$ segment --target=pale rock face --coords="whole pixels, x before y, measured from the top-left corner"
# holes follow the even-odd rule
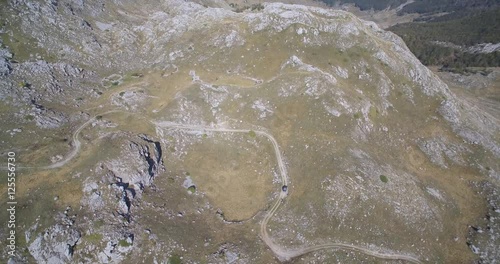
[[[71,226],[74,222],[65,216],[64,216],[59,220],[62,221],[49,228],[42,234],[41,234],[32,241],[27,241],[29,244],[28,249],[30,253],[38,263],[49,263],[62,264],[71,262],[74,248],[81,236],[80,232]]]
[[[440,191],[434,188],[428,187],[426,187],[426,191],[430,194],[437,199],[441,201],[445,201],[445,199]]]
[[[467,47],[458,45],[449,42],[435,41],[430,42],[435,45],[446,47],[450,47],[456,49],[458,49],[464,52],[473,53],[491,53],[500,50],[500,43],[482,43]]]
[[[223,86],[217,88],[212,86],[213,85],[208,85],[202,84],[200,87],[201,92],[202,90],[204,100],[211,106],[214,111],[217,107],[227,99],[229,94],[227,89]]]
[[[84,183],[83,193],[84,192],[87,196],[87,198],[82,200],[82,204],[86,205],[87,206],[92,210],[90,211],[97,211],[101,210],[104,206],[105,204],[101,195],[101,193],[99,190],[99,185],[95,182],[88,179],[87,178],[86,183]]]
[[[121,183],[131,186],[135,191],[140,192],[143,188],[151,185],[158,171],[162,170],[162,161],[161,152],[155,144],[144,145],[134,142],[130,142],[127,151],[126,149],[120,159],[112,160],[106,163],[106,166],[114,173],[115,177],[119,178]]]
[[[218,36],[213,40],[214,44],[222,49],[225,48],[230,48],[234,46],[240,46],[245,44],[245,42],[244,38],[239,35],[238,31],[233,29],[227,34],[223,34]]]
[[[259,112],[259,118],[263,119],[273,114],[273,108],[270,104],[269,101],[265,101],[261,99],[254,101],[251,107]]]
[[[461,153],[469,151],[467,148],[461,145],[449,143],[446,138],[441,137],[439,138],[431,139],[424,141],[418,143],[421,150],[428,155],[432,162],[444,168],[448,168],[448,164],[445,159],[451,160],[454,164],[459,165],[465,165],[465,161]]]
[[[338,117],[342,114],[337,109],[333,107],[328,105],[328,104],[324,102],[323,104],[325,108],[326,111],[330,114],[336,117]]]
[[[5,76],[9,74],[12,70],[10,63],[10,59],[12,58],[12,54],[6,49],[4,49],[0,48],[0,76]],[[0,47],[2,43],[0,41]]]
[[[348,70],[343,68],[339,66],[335,67],[334,68],[335,74],[342,78],[342,79],[346,79],[349,78],[349,74]]]

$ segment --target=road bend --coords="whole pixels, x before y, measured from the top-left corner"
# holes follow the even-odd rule
[[[350,250],[358,252],[381,259],[402,260],[412,263],[421,264],[422,262],[418,259],[408,255],[384,253],[372,250],[359,246],[341,243],[330,243],[294,249],[286,249],[274,243],[267,231],[267,226],[272,217],[273,217],[287,196],[287,191],[280,188],[280,192],[279,197],[264,217],[260,226],[260,237],[280,261],[286,261],[299,256],[319,250],[332,249]],[[264,136],[272,143],[280,172],[282,184],[284,186],[288,186],[288,175],[280,149],[276,140],[272,135],[265,131],[245,129],[238,129],[192,125],[163,121],[165,122],[153,122],[157,127],[189,131],[202,131],[219,132],[242,133],[248,133],[253,130],[257,135]]]

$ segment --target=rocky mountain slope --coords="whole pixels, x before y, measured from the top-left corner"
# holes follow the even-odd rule
[[[400,255],[426,263],[470,263],[480,260],[488,263],[498,259],[500,205],[498,200],[500,140],[498,119],[449,90],[446,84],[418,61],[400,38],[346,12],[275,3],[237,13],[224,1],[92,1],[31,1],[15,0],[1,5],[2,41],[0,52],[0,99],[2,157],[15,150],[18,161],[17,195],[18,202],[17,251],[12,263],[271,263],[281,261],[279,252],[297,252],[319,247],[289,261],[296,263],[372,263],[387,255]],[[279,178],[283,171],[281,160],[288,171],[288,189],[283,189]],[[2,225],[0,243],[4,250],[8,228]],[[364,250],[324,246],[345,243]],[[163,124],[185,124],[195,128],[185,130]],[[6,184],[2,185],[1,203],[6,203]],[[231,134],[230,129],[250,132]],[[269,238],[281,251],[270,246]],[[265,227],[267,238],[258,228]],[[5,210],[0,216],[7,219]]]

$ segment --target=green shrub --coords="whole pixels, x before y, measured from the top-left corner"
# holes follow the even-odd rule
[[[123,239],[121,240],[119,240],[118,245],[122,247],[127,247],[131,245],[131,244],[126,241],[128,240]]]
[[[380,179],[383,183],[387,183],[388,181],[388,180],[387,176],[383,175],[380,175]]]
[[[143,74],[141,73],[134,73],[130,75],[133,76],[131,77],[138,78],[143,77]]]
[[[182,260],[181,260],[180,256],[174,254],[173,256],[172,254],[171,258],[170,256],[167,263],[170,264],[182,264]]]
[[[31,85],[27,82],[23,81],[22,81],[18,83],[18,86],[21,88],[30,88]]]
[[[257,10],[255,11],[260,11],[264,9],[264,6],[260,3],[256,4],[254,4],[251,6],[251,10],[253,11]]]

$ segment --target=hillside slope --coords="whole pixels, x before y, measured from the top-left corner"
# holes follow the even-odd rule
[[[413,55],[400,38],[346,12],[305,6],[274,3],[236,13],[225,2],[147,1],[92,1],[63,3],[58,1],[11,1],[1,7],[3,21],[0,98],[2,157],[12,150],[17,155],[17,251],[14,259],[21,263],[154,263],[276,263],[287,260],[293,263],[371,263],[375,262],[452,263],[498,260],[498,199],[500,146],[499,119],[457,96]],[[6,204],[7,186],[3,183],[0,202]],[[6,237],[10,229],[2,225],[1,237]],[[0,218],[9,217],[3,209]]]

